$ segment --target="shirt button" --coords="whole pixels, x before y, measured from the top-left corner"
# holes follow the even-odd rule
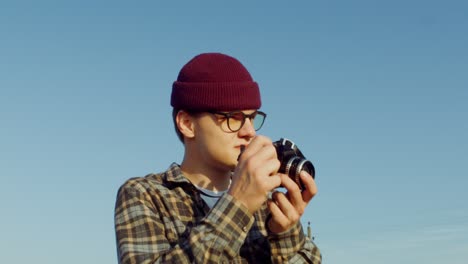
[[[244,232],[247,232],[247,227],[244,226],[242,229]]]

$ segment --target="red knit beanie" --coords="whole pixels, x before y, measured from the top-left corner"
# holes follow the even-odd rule
[[[179,109],[202,111],[218,110],[219,111],[227,111],[251,109],[259,109],[261,105],[261,99],[258,84],[252,78],[250,74],[244,66],[236,59],[227,55],[219,53],[205,53],[196,56],[181,68],[177,80],[173,84],[171,98],[171,104],[174,108]]]

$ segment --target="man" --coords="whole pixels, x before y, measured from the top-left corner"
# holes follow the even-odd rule
[[[261,101],[258,85],[244,66],[235,58],[219,53],[205,53],[195,57],[183,67],[173,85],[171,100],[176,131],[185,148],[184,158],[180,165],[173,163],[166,172],[128,180],[119,190],[115,210],[115,223],[119,263],[321,263],[320,252],[313,242],[305,238],[299,219],[309,202],[317,191],[313,178],[305,172],[300,177],[306,188],[302,192],[294,181],[286,175],[277,172],[280,166],[275,149],[270,139],[255,134],[263,124],[266,114],[260,111]],[[287,193],[273,191],[280,186],[286,187]]]

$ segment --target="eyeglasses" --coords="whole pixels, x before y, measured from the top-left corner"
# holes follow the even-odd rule
[[[232,132],[236,132],[240,130],[243,126],[245,124],[245,120],[248,118],[252,121],[255,131],[257,131],[262,127],[267,115],[263,112],[259,111],[255,111],[254,113],[250,114],[246,114],[240,111],[234,111],[232,112],[210,112],[211,114],[220,115],[224,117],[227,121],[227,125],[228,129]]]

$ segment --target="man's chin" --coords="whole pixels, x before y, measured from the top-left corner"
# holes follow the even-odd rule
[[[229,165],[228,165],[230,170],[233,171],[234,171],[238,164],[238,162],[236,161],[234,162]]]
[[[233,159],[229,159],[225,160],[225,165],[228,170],[233,171],[234,171],[238,164],[238,162],[237,158],[231,158]]]
[[[230,169],[231,172],[234,172],[236,167],[237,166],[231,166]]]

